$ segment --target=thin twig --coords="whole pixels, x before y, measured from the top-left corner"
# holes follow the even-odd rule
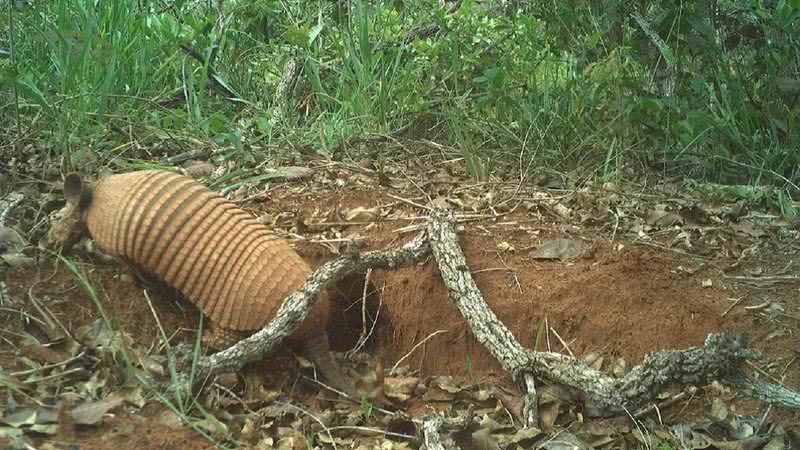
[[[417,208],[423,209],[428,211],[432,210],[432,207],[425,205],[420,204],[412,200],[397,196],[393,194],[387,194],[389,197]]]
[[[745,297],[741,297],[737,299],[733,299],[735,300],[733,304],[726,309],[722,314],[721,317],[725,317],[728,313],[742,301]]]
[[[415,345],[407,354],[400,358],[390,371],[389,374],[391,376],[400,364],[406,359],[420,346],[424,344],[429,340],[435,336],[439,334],[446,333],[449,331],[447,330],[438,330],[429,335],[424,339],[420,342]]]
[[[10,375],[15,376],[26,376],[34,373],[43,371],[67,365],[81,358],[85,355],[85,352],[82,352],[77,355],[66,360],[56,363],[54,363],[31,369],[10,373]]]
[[[339,430],[350,430],[359,431],[394,437],[409,440],[414,439],[414,436],[388,431],[381,429],[365,427],[355,426],[335,426],[328,429],[332,431]]]
[[[551,328],[552,333],[553,333],[562,345],[572,358],[575,358],[575,356],[571,350],[569,346],[561,337],[554,328]]]
[[[752,361],[747,360],[746,363],[752,368],[759,373],[773,381],[775,383],[782,387],[785,387],[783,382],[779,380],[758,366],[751,362]]]
[[[39,378],[30,379],[21,382],[24,384],[33,384],[54,379],[62,378],[73,374],[83,372],[87,370],[82,367],[78,367],[71,369]]]
[[[32,291],[39,282],[35,282],[28,290],[28,296],[29,300],[33,306],[41,316],[42,320],[46,323],[50,331],[54,331],[59,328],[67,337],[73,338],[72,334],[69,331],[49,310],[49,309],[41,305],[33,295]]]
[[[297,406],[290,403],[282,402],[277,402],[289,407],[295,409],[303,414],[304,414],[311,418],[320,425],[328,436],[334,449],[336,450],[336,444],[329,427],[326,426],[324,422],[316,416],[305,410]]]

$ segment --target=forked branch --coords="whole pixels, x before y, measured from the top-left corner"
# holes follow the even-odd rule
[[[294,332],[316,302],[321,291],[352,272],[362,271],[368,268],[374,268],[395,270],[401,267],[420,261],[431,252],[424,231],[398,250],[371,251],[359,255],[355,253],[338,258],[322,265],[309,276],[304,286],[291,294],[283,301],[274,318],[262,329],[225,350],[201,359],[198,364],[198,380],[202,380],[211,375],[239,369],[246,363],[259,359],[277,344]]]
[[[522,347],[510,331],[497,317],[486,303],[472,277],[458,242],[453,210],[438,205],[431,212],[426,230],[398,250],[384,250],[343,257],[325,264],[314,272],[303,287],[285,299],[276,316],[265,328],[224,351],[202,359],[199,364],[201,377],[239,368],[247,362],[258,359],[295,330],[305,317],[320,291],[351,272],[371,268],[394,269],[421,261],[432,251],[449,294],[449,298],[462,313],[474,335],[529,394],[526,398],[526,419],[530,427],[536,424],[536,402],[532,378],[562,384],[579,390],[586,402],[587,412],[596,415],[608,415],[634,409],[651,400],[667,385],[704,385],[716,380],[739,389],[742,395],[800,410],[800,395],[785,388],[759,383],[742,376],[739,369],[746,359],[756,359],[761,355],[748,349],[743,338],[725,334],[710,334],[702,346],[679,351],[652,352],[646,355],[642,364],[633,368],[622,378],[614,378],[589,367],[579,360],[552,352],[534,352]]]

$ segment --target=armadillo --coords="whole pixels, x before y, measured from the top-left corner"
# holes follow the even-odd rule
[[[76,173],[65,177],[64,192],[67,202],[60,219],[52,224],[48,234],[50,244],[71,245],[88,233],[100,249],[121,259],[136,271],[158,279],[179,291],[210,319],[209,333],[203,339],[212,349],[221,350],[261,328],[273,318],[283,299],[302,285],[311,271],[309,266],[286,242],[233,203],[190,178],[167,171],[148,170],[101,177],[93,187],[85,187]],[[341,372],[331,355],[326,328],[329,315],[329,302],[325,292],[289,339],[302,342],[306,353],[329,383],[339,390],[357,398],[353,382]]]

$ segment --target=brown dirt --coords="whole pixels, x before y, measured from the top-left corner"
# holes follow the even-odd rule
[[[700,346],[707,334],[727,330],[754,335],[759,348],[786,350],[778,356],[789,358],[797,339],[790,334],[778,338],[777,348],[750,313],[738,307],[723,315],[739,292],[726,284],[715,264],[652,248],[595,240],[590,256],[571,261],[531,261],[525,250],[548,238],[574,236],[577,232],[518,213],[504,218],[507,223],[479,222],[467,225],[461,241],[472,274],[491,308],[525,347],[531,347],[540,321],[545,319],[578,358],[592,352],[625,358],[630,366],[639,362],[645,352]],[[378,354],[387,368],[411,352],[403,364],[419,369],[421,376],[452,375],[461,380],[468,380],[467,357],[477,381],[508,382],[501,368],[471,334],[459,312],[448,299],[432,259],[422,264],[395,272],[373,273],[369,316],[376,317],[377,290],[382,296],[378,333],[367,349]],[[37,270],[7,270],[5,275],[12,299],[24,306],[29,287],[72,330],[97,319],[94,305],[63,266],[44,261]],[[147,345],[158,343],[158,330],[139,287],[118,265],[86,265],[85,269],[109,311],[137,342]],[[340,221],[334,208],[369,207],[393,202],[379,189],[297,193],[292,190],[278,188],[268,200],[250,208],[275,213],[294,210],[302,211],[307,223]],[[75,434],[76,442],[87,443],[101,435],[112,436],[97,448],[133,448],[132,438],[142,440],[135,448],[205,448],[194,432],[161,429],[149,419],[119,418],[114,429],[138,428],[134,434],[112,433],[105,425],[98,431]],[[356,276],[339,285],[338,312],[329,326],[333,347],[338,350],[350,349],[361,329],[359,300],[363,279]],[[178,338],[192,340],[199,316],[190,304],[165,301],[164,297],[152,299],[167,334],[177,331]],[[368,237],[370,250],[399,244],[412,236],[396,233],[407,221],[390,221],[338,230],[343,236],[355,233]],[[13,331],[25,330],[41,337],[35,323],[23,320],[12,310],[0,310],[0,326],[9,340],[16,341]],[[298,243],[299,252],[316,266],[332,256],[316,244]],[[277,387],[288,388],[297,384],[297,369],[276,373]],[[537,347],[565,353],[564,345],[551,334],[548,342]],[[0,354],[0,361],[7,370],[15,365],[14,350]],[[794,369],[784,379],[788,387],[800,388],[800,374]],[[496,246],[503,241],[515,246],[516,252],[500,252]],[[447,332],[434,336],[414,350],[415,346],[440,329]],[[706,278],[712,280],[712,287],[701,286]]]
[[[685,348],[702,344],[706,335],[720,330],[723,324],[720,315],[726,306],[726,295],[721,289],[702,289],[699,275],[687,277],[672,272],[678,264],[672,257],[637,247],[626,248],[619,252],[608,250],[597,251],[594,257],[569,264],[557,262],[531,262],[523,255],[505,257],[505,263],[513,267],[513,271],[505,269],[499,256],[479,238],[468,236],[462,244],[477,284],[492,309],[524,346],[532,347],[540,319],[546,320],[578,357],[592,351],[626,358],[631,363],[638,362],[645,352]],[[462,378],[467,374],[466,355],[470,359],[472,370],[477,374],[503,373],[497,363],[471,335],[459,311],[446,300],[447,294],[436,269],[429,264],[385,275],[384,307],[391,326],[384,339],[387,363],[393,363],[426,337],[438,330],[448,331],[430,339],[409,361],[425,375],[450,374]],[[551,350],[565,351],[561,343],[551,341]],[[492,268],[503,269],[480,272]]]
[[[38,448],[42,448],[47,443],[55,449],[69,449],[96,450],[119,449],[189,449],[208,450],[220,448],[211,443],[196,431],[189,428],[177,425],[173,428],[165,425],[160,415],[165,410],[157,405],[151,404],[146,406],[143,410],[135,415],[130,415],[124,412],[104,419],[102,423],[94,426],[68,426],[63,422],[60,427],[61,433],[54,438],[47,438],[37,439]]]
[[[591,351],[623,357],[630,363],[638,363],[644,353],[659,350],[681,349],[702,344],[706,334],[719,331],[738,317],[737,313],[729,314],[724,321],[720,316],[729,305],[730,294],[720,287],[719,278],[709,269],[687,257],[642,246],[628,246],[616,251],[607,241],[595,241],[589,257],[573,261],[531,261],[525,251],[500,253],[495,246],[504,241],[519,249],[529,248],[548,238],[566,237],[551,224],[534,222],[529,232],[521,232],[518,226],[479,222],[462,233],[460,242],[477,284],[491,308],[524,346],[532,347],[539,320],[546,320],[578,357]],[[467,377],[467,354],[474,375],[493,379],[504,375],[498,364],[472,336],[460,312],[450,303],[433,261],[429,260],[424,265],[373,275],[372,281],[383,296],[381,315],[384,321],[379,346],[384,364],[390,367],[427,337],[441,329],[447,332],[432,337],[403,362],[421,370],[423,376],[450,374],[462,380]],[[283,205],[311,216],[323,205],[331,205],[343,210],[358,207],[374,207],[388,202],[373,190],[350,190],[321,198],[317,193],[294,195],[289,191],[276,195]],[[400,245],[404,240],[394,230],[406,224],[380,222],[366,231],[349,228],[348,232],[368,236],[371,249]],[[523,213],[507,217],[507,223],[532,223]],[[303,243],[298,250],[307,257],[313,253],[312,245]],[[552,351],[565,351],[560,343],[550,341]],[[714,280],[714,287],[702,288],[702,281],[707,278]],[[275,213],[272,205],[260,205],[262,209]],[[692,270],[692,276],[678,270],[681,266]],[[317,261],[326,259],[316,253]]]

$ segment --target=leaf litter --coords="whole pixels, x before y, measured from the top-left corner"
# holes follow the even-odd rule
[[[92,308],[71,306],[82,296],[64,274],[42,281],[27,265],[7,261],[2,269],[14,282],[5,297],[13,311],[27,311],[23,293],[37,282],[44,306],[60,314],[73,337],[55,341],[31,339],[40,329],[36,320],[18,321],[19,313],[5,314],[3,320],[24,339],[7,336],[16,351],[3,357],[0,382],[5,388],[0,438],[10,442],[46,443],[46,436],[63,436],[79,441],[74,429],[109,435],[108,424],[137,423],[144,410],[155,410],[154,429],[164,434],[163,442],[197,438],[197,448],[204,441],[191,432],[174,437],[190,425],[231,446],[247,445],[253,448],[304,448],[312,442],[328,447],[381,448],[417,447],[422,438],[419,417],[431,408],[470,418],[471,428],[442,431],[443,440],[469,448],[615,448],[631,446],[656,447],[664,442],[685,448],[789,448],[798,437],[792,423],[770,420],[769,410],[758,416],[741,413],[732,393],[710,393],[700,401],[686,391],[665,392],[662,398],[666,409],[630,417],[591,419],[585,417],[575,393],[557,386],[539,385],[539,428],[521,428],[520,393],[492,368],[464,377],[463,367],[450,367],[456,377],[432,373],[424,358],[384,376],[385,394],[400,405],[401,415],[390,415],[346,402],[334,401],[313,385],[288,375],[313,369],[270,367],[273,380],[249,393],[239,377],[226,385],[212,385],[197,398],[206,414],[194,408],[185,419],[160,405],[152,390],[130,384],[120,360],[126,350],[134,354],[135,370],[156,380],[169,378],[167,358],[147,319],[133,303],[134,283],[107,277],[119,270],[97,267],[94,280],[115,290],[104,289],[110,302],[115,297],[131,298],[116,308],[121,317],[138,315],[135,326],[123,333],[95,318]],[[469,237],[493,243],[479,251],[495,253],[496,267],[473,267],[473,271],[497,270],[507,275],[524,270],[526,257],[531,269],[549,272],[560,266],[568,270],[577,258],[587,259],[586,267],[605,263],[595,244],[601,235],[615,252],[638,245],[693,258],[674,268],[673,275],[693,278],[701,288],[744,289],[774,289],[796,284],[794,263],[772,261],[770,257],[796,250],[797,234],[791,223],[771,214],[761,199],[744,189],[731,198],[730,190],[706,185],[676,187],[663,182],[647,195],[629,195],[628,191],[608,183],[596,186],[562,176],[557,183],[541,183],[558,191],[494,181],[471,186],[458,172],[420,167],[416,181],[387,166],[381,180],[360,171],[356,178],[344,164],[321,167],[286,169],[282,179],[268,172],[228,179],[228,197],[260,212],[284,236],[294,240],[299,232],[309,233],[298,244],[307,253],[312,240],[334,254],[341,253],[345,241],[354,237],[384,241],[398,238],[397,226],[419,223],[426,200],[418,191],[443,197],[460,209],[462,225]],[[589,364],[620,377],[630,368],[615,346],[581,347],[579,342],[557,338],[552,322],[546,333],[548,351],[582,351]],[[176,303],[165,302],[159,310],[177,340],[191,340],[192,313]],[[12,214],[7,226],[30,233],[6,232],[13,244],[41,239],[42,229],[33,226],[34,218]],[[776,321],[787,318],[786,303],[777,298],[764,309],[745,309],[759,304],[748,300],[736,308],[740,315],[768,314]],[[777,354],[780,363],[767,371],[798,381],[797,366],[790,354]],[[212,177],[227,173],[203,160],[186,165],[186,172],[195,177]],[[792,335],[765,330],[761,334],[783,341]],[[701,277],[711,265],[725,276]],[[384,298],[384,314],[401,324]],[[10,254],[36,255],[18,245]],[[560,334],[570,335],[568,323],[558,323]],[[108,438],[132,440],[130,433]],[[300,221],[285,212],[303,213]],[[429,294],[428,303],[444,298]],[[329,189],[341,191],[329,197]]]

